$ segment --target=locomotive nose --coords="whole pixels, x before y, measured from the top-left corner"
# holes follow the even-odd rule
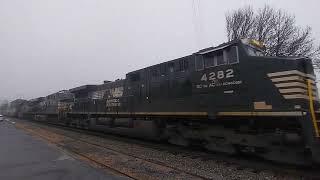
[[[299,60],[299,64],[298,66],[299,70],[307,75],[306,80],[306,81],[309,80],[312,85],[314,93],[314,97],[317,99],[319,98],[318,94],[317,81],[313,68],[313,64],[311,59],[307,58],[303,58]],[[314,75],[313,77],[311,76]]]
[[[298,60],[298,70],[306,74],[314,74],[312,62],[312,60],[308,58],[302,58]]]

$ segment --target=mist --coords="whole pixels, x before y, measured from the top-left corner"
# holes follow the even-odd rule
[[[219,45],[227,40],[225,29],[225,14],[229,11],[248,5],[258,8],[267,4],[277,8],[281,8],[295,15],[299,25],[312,27],[314,38],[318,40],[320,36],[320,26],[316,20],[320,18],[320,14],[318,10],[320,3],[315,0],[311,0],[307,3],[299,0],[284,0],[280,1],[272,0],[262,2],[251,0],[231,0],[227,1],[209,0],[164,0],[160,1],[148,0],[111,0],[107,1],[99,0],[30,0],[26,1],[20,0],[0,0],[0,7],[0,92],[0,99],[12,100],[18,98],[28,99],[47,95],[64,89],[68,89],[85,84],[100,84],[105,80],[114,80],[120,78],[124,78],[126,73],[155,64],[190,54],[207,47]]]

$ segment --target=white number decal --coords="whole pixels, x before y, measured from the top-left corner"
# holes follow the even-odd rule
[[[217,79],[215,78],[222,79],[227,78],[231,78],[235,77],[234,74],[234,70],[232,69],[228,69],[225,71],[219,71],[215,73],[216,72],[210,72],[207,77],[207,74],[206,73],[202,75],[201,80],[202,81],[214,81]],[[208,77],[209,75],[209,79]]]
[[[218,71],[217,74],[218,79],[223,79],[224,77],[224,71]]]
[[[214,81],[216,78],[215,77],[215,73],[213,72],[212,71],[209,75],[209,79],[210,81]]]
[[[201,81],[207,81],[207,75],[205,74],[201,77]]]
[[[233,69],[227,69],[226,72],[226,78],[230,78],[234,77],[233,71],[234,73]]]

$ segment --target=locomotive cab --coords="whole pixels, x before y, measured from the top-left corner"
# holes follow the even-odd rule
[[[224,126],[245,127],[249,131],[254,132],[261,131],[265,137],[266,145],[261,145],[261,142],[255,142],[251,139],[251,143],[240,143],[235,140],[228,140],[235,144],[241,144],[246,147],[250,146],[259,147],[267,146],[278,150],[271,150],[267,153],[263,153],[263,157],[274,160],[287,159],[283,161],[301,161],[295,157],[303,156],[304,152],[311,152],[314,160],[319,161],[320,152],[319,139],[319,133],[320,121],[316,119],[316,114],[315,109],[319,109],[319,100],[312,63],[310,59],[303,57],[284,57],[266,56],[264,45],[256,40],[244,39],[223,44],[217,47],[199,51],[195,56],[196,60],[195,82],[194,91],[202,102],[207,105],[205,111],[212,115],[212,119],[226,119],[233,120],[232,124],[223,122]],[[296,148],[296,153],[288,152],[283,150],[279,150],[281,146],[273,145],[278,143],[289,143],[292,149]],[[277,142],[266,139],[274,137],[287,140]],[[250,141],[248,136],[243,138],[244,141]],[[205,100],[201,100],[201,96],[206,96]],[[279,151],[286,152],[288,156],[285,155]],[[278,137],[277,134],[283,134]]]
[[[264,52],[265,46],[258,41],[245,39],[213,48],[200,51],[194,56],[196,60],[194,78],[194,91],[196,95],[206,94],[208,98],[205,104],[209,105],[207,110],[214,110],[218,113],[227,109],[233,109],[242,112],[246,111],[250,112],[259,111],[292,111],[309,110],[309,105],[308,86],[307,81],[310,80],[312,91],[312,97],[315,109],[319,109],[318,99],[319,99],[315,80],[316,78],[313,71],[311,60],[303,57],[282,57],[266,56]],[[213,103],[212,100],[220,103]]]
[[[283,118],[293,120],[295,122],[286,122],[286,131],[291,133],[293,132],[300,136],[305,146],[305,150],[312,153],[313,160],[319,163],[320,161],[320,153],[319,134],[320,122],[318,118],[317,119],[318,113],[314,110],[319,109],[319,99],[318,90],[316,84],[316,78],[311,59],[304,57],[273,57],[261,56],[261,54],[252,53],[247,49],[252,68],[256,70],[256,82],[260,78],[261,85],[254,87],[254,92],[256,92],[257,102],[265,102],[270,108],[261,107],[264,109],[269,109],[269,111],[277,112]],[[260,107],[255,107],[255,110],[261,109]],[[291,126],[290,124],[295,124]]]
[[[257,71],[255,82],[256,80],[258,83],[258,78],[260,78],[261,85],[253,87],[256,93],[257,101],[260,102],[264,102],[270,107],[268,108],[262,107],[262,108],[254,106],[255,110],[264,109],[270,109],[266,111],[270,111],[277,112],[281,118],[293,120],[293,122],[286,122],[286,132],[295,133],[300,136],[305,146],[305,150],[312,153],[313,160],[319,163],[320,161],[320,153],[319,134],[320,122],[317,118],[318,114],[315,110],[319,109],[319,99],[318,90],[316,84],[316,78],[311,59],[304,57],[274,57],[262,56],[261,54],[253,53],[248,50],[247,49],[248,59],[251,63],[251,67]]]

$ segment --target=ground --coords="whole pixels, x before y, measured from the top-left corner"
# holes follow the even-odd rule
[[[118,176],[111,172],[109,173],[102,169],[93,167],[58,148],[45,142],[39,138],[29,135],[25,132],[16,128],[12,122],[8,121],[0,121],[0,179],[7,180],[18,180],[22,179],[29,180],[27,179],[38,180],[57,180],[55,179],[64,180],[87,180],[112,179],[125,179],[123,177]]]

